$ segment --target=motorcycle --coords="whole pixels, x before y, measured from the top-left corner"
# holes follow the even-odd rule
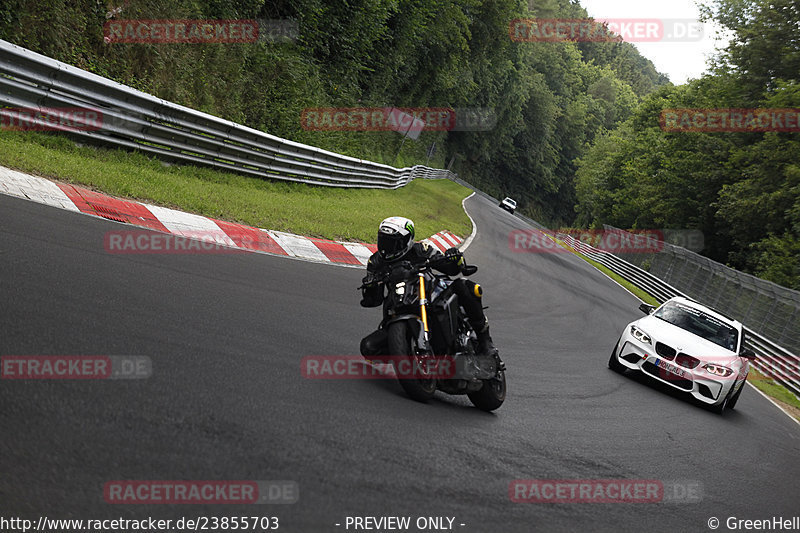
[[[437,389],[451,395],[466,394],[474,405],[481,410],[492,411],[500,407],[506,398],[505,367],[498,357],[477,354],[477,336],[451,286],[452,280],[449,276],[433,272],[431,260],[415,265],[407,261],[398,262],[374,277],[372,281],[381,281],[388,292],[384,299],[383,318],[378,329],[384,332],[386,338],[384,355],[388,355],[402,388],[413,400],[425,402],[432,398]],[[464,265],[461,272],[467,277],[478,271],[476,266]],[[382,360],[379,355],[366,357],[373,362]]]

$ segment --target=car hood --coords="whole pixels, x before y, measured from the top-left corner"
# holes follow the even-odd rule
[[[738,360],[738,354],[670,323],[652,316],[647,316],[633,323],[649,335],[654,345],[658,341],[666,344],[679,351],[695,357],[705,362],[724,364]]]

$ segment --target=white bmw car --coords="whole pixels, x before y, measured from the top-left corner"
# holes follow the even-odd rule
[[[751,360],[757,357],[752,350],[743,346],[744,337],[742,324],[714,310],[686,298],[677,297],[669,300],[657,308],[643,303],[639,308],[648,315],[626,326],[611,355],[608,365],[614,371],[637,370],[669,386],[687,392],[720,414],[727,408],[733,409],[744,387]]]
[[[516,201],[509,197],[505,197],[498,206],[513,214],[517,206]]]

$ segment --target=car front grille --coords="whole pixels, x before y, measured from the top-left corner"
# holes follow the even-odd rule
[[[655,346],[657,354],[665,359],[670,360],[670,361],[674,359],[676,354],[676,350],[669,346],[665,344],[657,341]]]
[[[690,355],[684,353],[680,353],[675,357],[675,362],[679,365],[686,368],[694,369],[700,364],[700,360]]]

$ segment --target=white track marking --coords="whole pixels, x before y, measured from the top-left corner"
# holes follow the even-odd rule
[[[54,183],[48,180],[19,172],[0,166],[0,192],[52,206],[77,212],[81,212],[66,194]]]
[[[321,262],[330,262],[326,255],[316,247],[312,241],[304,237],[292,234],[275,231],[268,231],[273,238],[286,252],[292,256]]]
[[[340,243],[358,260],[363,264],[361,265],[366,265],[369,258],[372,254],[369,248],[362,244],[358,243]]]
[[[202,216],[162,207],[144,204],[147,209],[172,233],[195,239],[213,241],[222,245],[238,248],[235,242],[212,220]]]
[[[477,227],[473,219],[468,212],[465,206],[465,202],[477,193],[474,192],[462,200],[462,207],[470,220],[473,229],[470,235],[464,242],[459,249],[463,252],[470,246],[473,240],[477,235]]]

